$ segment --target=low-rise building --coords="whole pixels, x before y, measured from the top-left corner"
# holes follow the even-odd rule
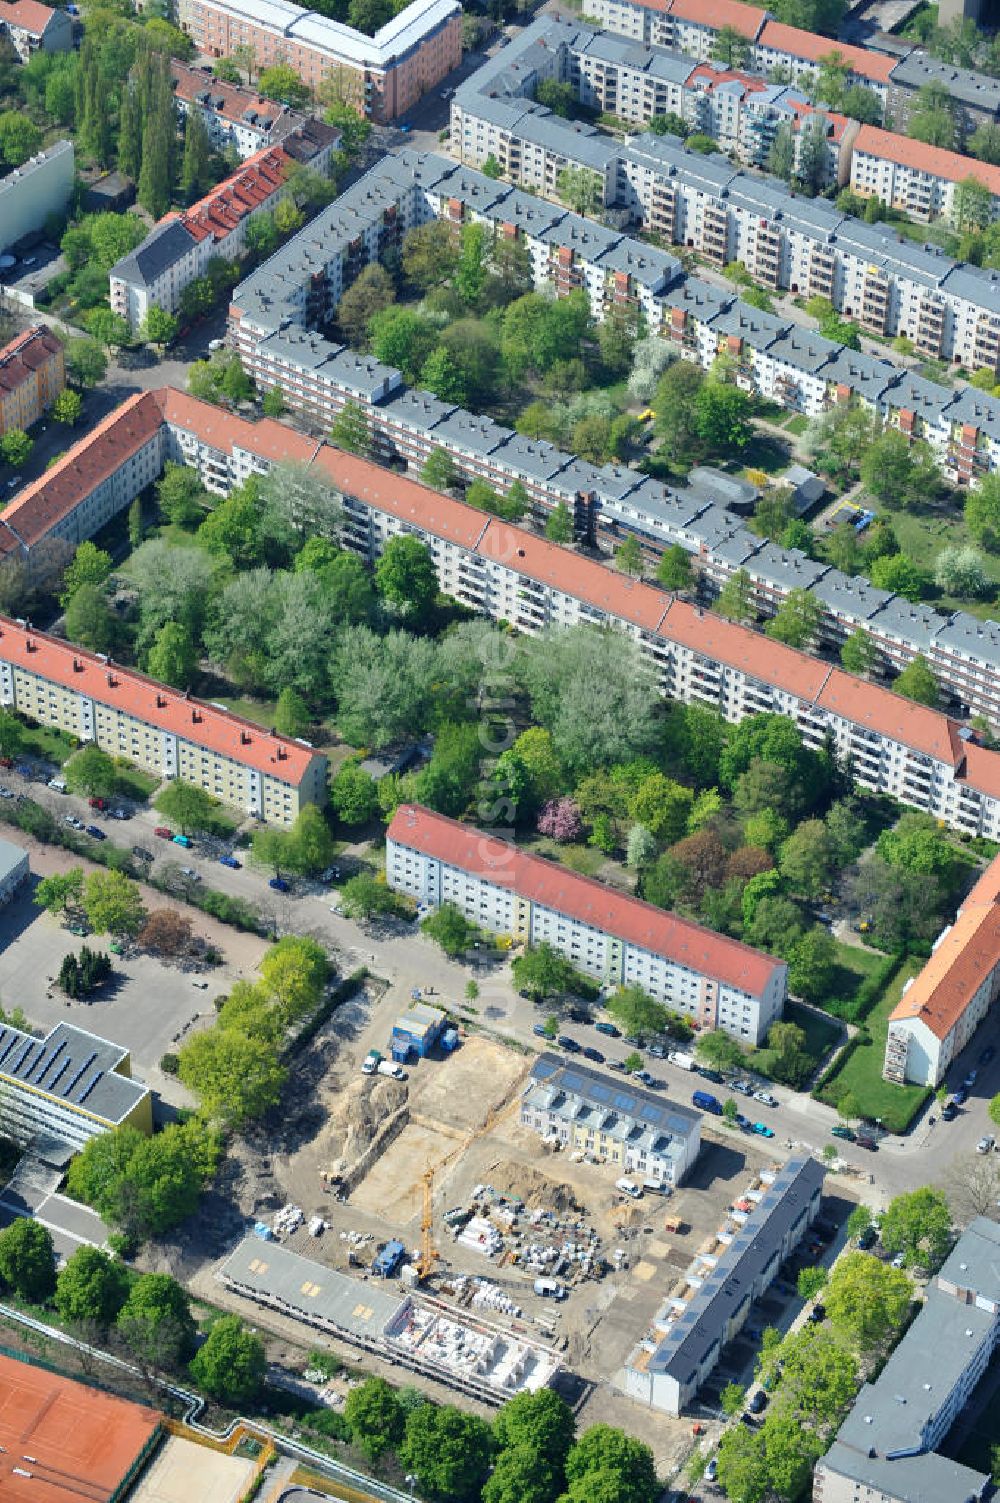
[[[76,1152],[95,1136],[127,1124],[146,1134],[152,1133],[152,1096],[148,1087],[131,1078],[130,1053],[121,1046],[68,1023],[58,1023],[42,1040],[8,1024],[0,1026],[0,1125],[4,1136],[22,1146],[33,1145],[42,1156],[52,1155],[56,1162],[68,1151]]]
[[[73,23],[68,13],[63,9],[50,8],[36,0],[0,0],[0,33],[9,38],[21,62],[26,64],[34,54],[40,51],[50,53],[70,51],[73,45]]]
[[[927,1289],[921,1310],[873,1383],[865,1383],[829,1451],[815,1466],[812,1497],[818,1503],[907,1503],[974,1503],[993,1493],[990,1475],[942,1455],[940,1448],[988,1369],[1000,1338],[1000,1225],[984,1216],[972,1221]]]
[[[741,1332],[754,1301],[762,1297],[819,1212],[825,1169],[816,1159],[790,1158],[781,1168],[762,1172],[758,1180],[735,1202],[718,1234],[694,1254],[691,1264],[669,1292],[648,1333],[630,1355],[624,1368],[623,1391],[640,1403],[675,1416],[681,1414],[717,1366],[724,1347]]]
[[[420,1059],[429,1055],[444,1031],[447,1021],[446,1011],[423,1002],[415,1002],[393,1024],[390,1042],[391,1051],[394,1059],[405,1059],[415,1053]]]
[[[521,1099],[520,1123],[549,1141],[587,1156],[588,1161],[606,1162],[622,1173],[636,1175],[640,1182],[675,1187],[683,1183],[700,1152],[701,1114],[650,1092],[547,1052],[535,1060]]]
[[[932,1087],[940,1085],[954,1059],[962,1052],[1000,993],[1000,858],[996,859],[970,891],[953,922],[938,936],[931,955],[918,975],[907,983],[890,1017],[883,1072],[886,1078],[898,1083],[913,1082]]]
[[[41,231],[49,220],[63,217],[74,189],[74,148],[70,141],[64,139],[42,150],[18,167],[11,169],[0,181],[0,252],[4,252],[23,238]]]
[[[324,802],[327,761],[306,742],[277,735],[220,707],[204,703],[105,658],[0,617],[0,703],[46,725],[55,726],[83,742],[93,742],[114,757],[122,757],[162,778],[178,778],[201,788],[225,804],[271,824],[289,826],[305,804]]]
[[[35,325],[17,336],[0,351],[0,435],[13,430],[27,430],[48,410],[65,386],[64,346],[45,325]]]
[[[12,842],[5,839],[0,839],[0,907],[6,906],[20,890],[30,875],[28,853]]]
[[[781,1018],[787,987],[787,968],[781,961],[519,849],[515,846],[414,804],[399,807],[387,832],[386,878],[388,885],[434,907],[450,902],[485,930],[511,936],[515,944],[530,946],[548,943],[582,971],[610,985],[635,985],[705,1029],[722,1029],[747,1044],[762,1043],[772,1023]]]

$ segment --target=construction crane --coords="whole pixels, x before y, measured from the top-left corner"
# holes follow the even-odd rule
[[[421,1224],[421,1241],[419,1267],[418,1271],[421,1282],[428,1278],[439,1255],[433,1240],[433,1195],[434,1167],[429,1164],[422,1177],[423,1189],[423,1198]]]

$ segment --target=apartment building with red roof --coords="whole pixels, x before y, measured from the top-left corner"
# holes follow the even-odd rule
[[[878,197],[887,205],[919,219],[928,220],[953,215],[956,185],[972,180],[987,190],[991,200],[990,213],[994,219],[1000,210],[1000,167],[977,161],[966,155],[932,146],[899,132],[890,132],[868,125],[861,125],[854,140],[851,161],[850,188],[864,197]]]
[[[201,114],[212,145],[219,150],[233,148],[242,161],[270,145],[279,144],[288,133],[305,125],[308,118],[285,104],[264,97],[255,90],[214,77],[208,67],[195,67],[171,58],[171,74],[176,108],[182,120],[193,110]]]
[[[994,860],[966,898],[952,923],[938,936],[931,955],[918,975],[907,983],[890,1017],[883,1072],[886,1079],[897,1083],[912,1082],[933,1087],[939,1085],[1000,994],[1000,857]]]
[[[73,45],[73,27],[71,19],[65,10],[52,8],[43,4],[38,0],[0,0],[0,33],[8,36],[21,62],[26,64],[37,51],[50,52],[70,51]]]
[[[315,137],[302,126],[286,135],[281,145],[267,146],[257,152],[189,209],[167,214],[154,227],[140,246],[116,263],[108,275],[111,308],[125,318],[133,329],[139,327],[152,305],[172,313],[178,310],[183,289],[205,273],[211,259],[237,260],[245,252],[247,225],[258,216],[271,211],[286,192],[291,165],[297,161],[325,173],[338,135],[323,128]]]
[[[432,907],[452,902],[471,920],[491,932],[510,935],[516,944],[551,944],[578,969],[614,985],[635,985],[689,1018],[696,1028],[723,1029],[745,1044],[761,1044],[771,1024],[780,1018],[787,990],[787,967],[782,961],[517,848],[512,843],[414,804],[399,807],[387,831],[386,874],[388,885]]]
[[[45,325],[35,325],[21,333],[0,350],[0,435],[15,429],[27,430],[48,410],[65,386],[65,367],[63,345]]]

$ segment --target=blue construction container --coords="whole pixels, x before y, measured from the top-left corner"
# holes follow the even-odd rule
[[[390,1240],[375,1257],[372,1266],[372,1272],[377,1276],[384,1278],[390,1278],[395,1274],[404,1260],[406,1253],[406,1248],[403,1242],[396,1240]]]
[[[447,1054],[454,1052],[459,1046],[459,1037],[457,1029],[453,1028],[448,1028],[443,1034],[441,1040],[441,1046],[443,1051]]]

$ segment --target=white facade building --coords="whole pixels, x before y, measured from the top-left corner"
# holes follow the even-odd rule
[[[73,191],[75,173],[73,144],[65,139],[39,152],[19,167],[13,168],[0,181],[0,252],[5,251],[24,237],[42,230],[50,218],[58,218],[64,214]]]

